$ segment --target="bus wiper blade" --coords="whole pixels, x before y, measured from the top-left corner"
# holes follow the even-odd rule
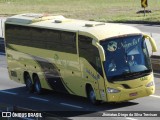
[[[151,74],[151,70],[146,70],[148,71],[133,72],[125,72],[120,75],[115,76],[111,78],[110,77],[110,82],[114,82],[113,83],[116,81],[123,81],[127,80],[136,79],[136,78],[144,76],[149,75]]]
[[[149,72],[145,72],[141,71],[139,72],[133,72],[125,74],[124,75],[125,78],[131,77],[135,77],[133,78],[138,77],[148,75],[151,73]]]

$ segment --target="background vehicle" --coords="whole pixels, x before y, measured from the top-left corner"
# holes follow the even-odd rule
[[[155,89],[152,69],[145,41],[148,39],[151,44],[153,53],[156,51],[156,46],[154,40],[150,37],[141,33],[138,29],[131,27],[122,25],[80,20],[70,19],[65,18],[62,16],[45,16],[41,14],[20,14],[7,19],[5,23],[5,35],[8,65],[8,71],[11,79],[26,84],[27,89],[31,92],[35,91],[39,94],[42,92],[43,88],[66,93],[86,97],[94,104],[96,104],[100,101],[117,102],[134,99],[141,97],[147,96],[154,93]],[[129,60],[132,55],[137,64],[130,67]],[[111,71],[109,67],[115,63],[116,68]]]
[[[5,49],[4,38],[1,38],[0,36],[0,54],[5,54]]]

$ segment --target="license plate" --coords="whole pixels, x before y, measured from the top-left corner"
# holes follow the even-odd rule
[[[129,94],[130,97],[137,96],[138,93],[136,92],[132,93]]]

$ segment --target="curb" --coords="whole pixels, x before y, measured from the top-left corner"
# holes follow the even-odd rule
[[[156,77],[160,78],[160,73],[154,73],[154,77]]]

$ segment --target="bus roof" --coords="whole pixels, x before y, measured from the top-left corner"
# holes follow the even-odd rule
[[[28,14],[23,14],[17,15],[7,18],[6,23],[21,25],[27,26],[31,26],[45,28],[57,30],[67,31],[74,32],[79,32],[79,34],[88,36],[93,38],[99,41],[105,39],[122,35],[135,34],[141,34],[141,31],[136,28],[125,25],[115,24],[111,23],[107,23],[91,21],[82,20],[70,19],[64,17],[60,15],[56,15],[54,16],[50,15],[38,14],[30,13],[26,13]]]

